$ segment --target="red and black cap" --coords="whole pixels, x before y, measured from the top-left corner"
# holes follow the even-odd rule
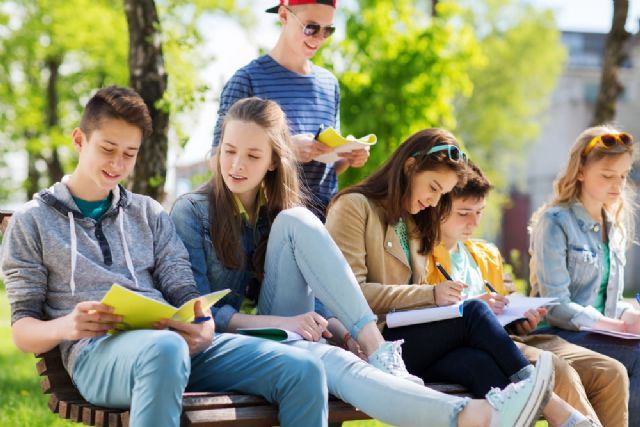
[[[266,10],[267,13],[277,13],[280,6],[292,6],[310,4],[324,4],[329,6],[336,7],[336,0],[280,0],[279,5],[273,7]]]

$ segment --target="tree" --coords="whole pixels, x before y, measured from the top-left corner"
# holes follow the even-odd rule
[[[198,45],[203,39],[197,27],[199,20],[206,12],[228,13],[235,10],[238,14],[238,20],[248,20],[246,8],[236,7],[234,0],[198,0],[194,1],[178,0],[166,1],[163,8],[157,7],[155,0],[124,0],[125,9],[129,31],[129,85],[140,94],[149,108],[153,122],[153,132],[144,142],[139,153],[130,187],[134,192],[148,195],[157,200],[163,200],[167,168],[168,135],[171,116],[192,108],[204,98],[200,95],[209,89],[200,82],[196,65],[205,59],[196,54]],[[177,120],[171,123],[177,130],[176,134],[183,136]],[[165,64],[165,45],[168,45],[168,60]]]
[[[106,0],[36,0],[31,2],[6,1],[0,5],[0,141],[0,153],[26,150],[28,154],[28,177],[24,184],[28,195],[60,178],[63,173],[70,170],[74,157],[68,134],[77,125],[84,104],[97,88],[112,84],[127,85],[130,73],[127,64],[127,23],[123,3]],[[146,96],[149,107],[171,116],[171,125],[181,141],[187,140],[176,117],[195,109],[203,99],[207,87],[201,83],[198,73],[205,59],[197,49],[201,40],[197,22],[204,13],[234,12],[242,23],[251,20],[246,8],[237,8],[235,0],[164,0],[156,15],[154,26],[146,28],[154,34],[152,40],[139,34],[131,50],[134,56],[134,87]],[[145,43],[160,43],[167,58],[166,69],[169,76],[164,89],[147,90],[156,82],[145,80],[148,71],[139,68],[141,56],[137,54]],[[165,177],[166,145],[148,143],[148,147],[158,149],[150,160],[146,153],[138,163],[160,166],[160,173],[151,167],[135,174],[136,178],[149,187],[136,187],[137,191],[147,192],[154,196],[160,194]],[[155,126],[166,137],[167,125],[157,118]],[[7,192],[5,182],[0,181],[0,197]],[[138,6],[142,2],[130,2]]]
[[[620,67],[627,57],[627,53],[624,48],[627,41],[630,35],[625,29],[625,24],[627,19],[629,3],[628,0],[612,0],[614,10],[613,15],[611,29],[606,40],[599,93],[596,102],[593,119],[591,125],[595,126],[614,120],[616,113],[616,101],[618,97],[623,91],[623,87],[620,82],[619,73]]]
[[[129,85],[141,95],[149,109],[153,124],[153,132],[145,140],[141,147],[136,164],[131,185],[132,191],[146,195],[161,201],[166,174],[166,165],[168,145],[169,112],[165,109],[158,107],[158,102],[163,99],[167,86],[167,74],[165,70],[162,46],[162,39],[157,10],[153,0],[124,0],[129,32]]]
[[[409,135],[423,128],[435,126],[453,129],[455,125],[453,102],[456,97],[471,94],[472,84],[465,70],[482,59],[473,30],[466,24],[456,19],[461,10],[451,2],[439,2],[437,17],[430,17],[430,2],[371,0],[358,1],[358,8],[346,11],[346,39],[330,45],[323,51],[319,62],[333,68],[341,83],[341,130],[343,134],[364,135],[373,132],[378,135],[378,143],[372,148],[370,160],[364,168],[347,170],[341,177],[341,184],[346,185],[359,180],[380,166],[392,151]]]
[[[3,147],[14,151],[26,149],[28,156],[28,178],[24,186],[29,195],[61,177],[73,157],[67,134],[79,121],[82,103],[94,88],[113,83],[126,84],[126,31],[122,11],[106,0],[71,0],[63,2],[51,0],[39,0],[31,2],[5,2],[6,12],[0,20],[0,131],[11,147]],[[78,11],[82,11],[82,19],[78,19]]]

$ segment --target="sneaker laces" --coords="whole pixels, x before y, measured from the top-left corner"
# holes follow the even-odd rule
[[[402,356],[402,351],[401,347],[404,342],[402,339],[397,341],[393,341],[389,343],[390,345],[386,351],[380,353],[378,359],[383,365],[383,366],[391,371],[401,370],[404,371],[406,370]]]
[[[501,390],[500,388],[495,387],[490,389],[486,396],[487,401],[496,409],[498,409],[498,406],[504,406],[507,400],[509,400],[513,395],[518,393],[523,384],[520,382],[516,383],[511,383]]]

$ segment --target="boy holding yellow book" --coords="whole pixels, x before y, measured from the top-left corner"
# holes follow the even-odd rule
[[[324,425],[327,414],[326,388],[320,366],[305,352],[260,339],[229,334],[214,335],[215,325],[202,301],[194,303],[193,315],[199,322],[190,323],[166,318],[155,323],[155,329],[141,329],[106,335],[123,321],[121,314],[100,301],[115,282],[150,299],[178,307],[200,296],[193,277],[187,251],[178,237],[171,220],[160,204],[148,197],[131,193],[118,183],[132,172],[144,135],[151,132],[151,117],[140,95],[129,89],[110,87],[98,91],[88,102],[79,127],[72,132],[73,146],[79,154],[78,165],[72,174],[40,193],[14,214],[4,237],[4,258],[2,264],[9,301],[14,342],[22,351],[36,353],[48,351],[59,345],[65,367],[85,400],[100,406],[122,408],[130,407],[130,426],[179,426],[183,391],[237,391],[260,395],[279,405],[280,424],[284,426]]]

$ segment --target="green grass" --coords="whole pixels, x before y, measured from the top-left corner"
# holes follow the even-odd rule
[[[39,384],[40,380],[35,368],[36,359],[30,354],[21,353],[15,346],[11,338],[11,331],[9,325],[9,306],[4,289],[0,286],[0,397],[0,426],[24,427],[77,426],[81,425],[63,420],[49,411],[47,404],[48,396],[41,393]]]
[[[59,418],[50,412],[47,406],[48,396],[41,393],[39,386],[40,379],[35,369],[35,358],[30,354],[21,353],[12,342],[9,324],[9,306],[5,291],[0,281],[0,397],[0,426],[23,427],[34,427],[81,426],[81,424],[73,423]],[[371,421],[353,421],[342,424],[345,427],[385,427],[389,425],[372,419]],[[546,427],[546,422],[539,422],[535,427]]]

